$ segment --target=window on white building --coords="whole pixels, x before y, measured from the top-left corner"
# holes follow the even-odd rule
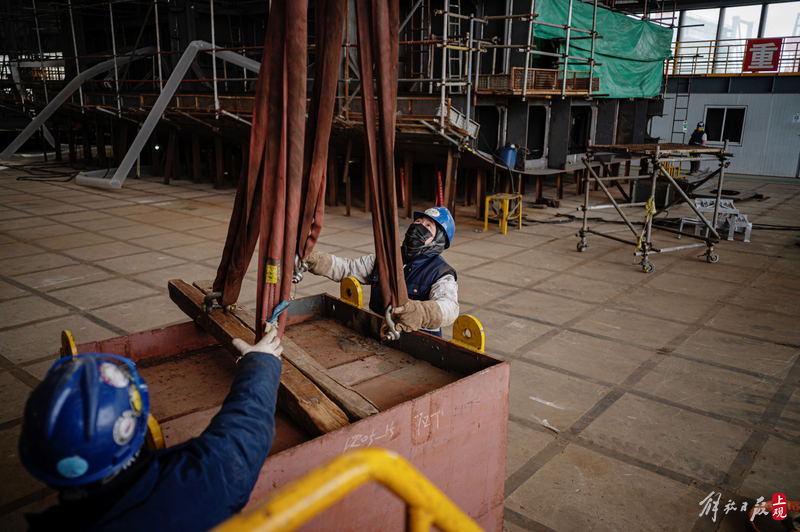
[[[709,106],[705,108],[705,131],[707,135],[707,141],[710,143],[723,143],[726,139],[731,144],[736,144],[741,145],[743,136],[743,130],[746,111],[746,107],[715,107]]]

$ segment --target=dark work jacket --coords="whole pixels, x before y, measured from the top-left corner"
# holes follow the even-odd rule
[[[689,141],[689,145],[701,146],[702,144],[702,138],[705,133],[704,131],[695,130],[692,134]]]
[[[27,516],[31,531],[76,530],[105,531],[137,531],[203,532],[212,528],[243,508],[247,502],[272,444],[275,433],[274,411],[281,372],[281,360],[271,355],[262,353],[251,353],[245,357],[222,407],[201,435],[175,447],[158,451],[146,451],[125,471],[86,497],[74,501],[60,500],[60,504],[40,513]]]
[[[409,299],[414,300],[426,301],[430,299],[430,292],[434,284],[444,275],[451,274],[457,280],[456,271],[438,254],[433,255],[423,255],[410,263],[403,268]],[[383,317],[385,311],[385,305],[383,300],[376,268],[368,279],[372,282],[369,309]],[[434,330],[423,329],[424,331],[442,338],[441,328]]]

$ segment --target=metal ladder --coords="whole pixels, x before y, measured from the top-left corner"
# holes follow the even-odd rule
[[[687,131],[684,130],[683,125],[688,122],[688,113],[692,81],[691,77],[681,78],[683,77],[676,77],[676,88],[671,134],[670,143],[685,143],[685,138]],[[676,122],[678,125],[679,130],[676,130]]]
[[[447,55],[448,59],[448,77],[454,81],[460,81],[464,74],[463,69],[463,50],[458,50],[448,49]],[[461,39],[461,19],[456,17],[448,17],[448,26],[447,31],[448,39]],[[460,0],[451,0],[445,4],[449,4],[448,13],[461,14],[460,5]],[[450,86],[450,92],[455,93],[463,93],[463,87],[459,85]]]
[[[432,76],[431,65],[431,60],[432,56],[430,44],[414,44],[410,45],[411,67],[410,77],[416,77],[429,78]],[[430,2],[423,2],[414,13],[410,22],[409,35],[409,41],[425,41],[430,39]]]

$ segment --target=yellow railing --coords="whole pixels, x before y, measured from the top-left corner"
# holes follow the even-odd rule
[[[665,71],[668,76],[688,75],[699,76],[750,74],[742,71],[745,54],[746,39],[690,41],[672,43],[672,57],[665,62]],[[800,74],[800,37],[784,37],[776,73],[783,74]]]
[[[370,481],[377,481],[408,504],[408,531],[413,532],[427,532],[433,524],[444,532],[479,532],[483,530],[410,464],[394,452],[381,449],[365,449],[346,454],[312,471],[303,478],[283,488],[268,501],[254,509],[234,516],[215,528],[213,532],[288,532],[294,530],[362,485]],[[384,508],[374,508],[374,512],[382,512]]]

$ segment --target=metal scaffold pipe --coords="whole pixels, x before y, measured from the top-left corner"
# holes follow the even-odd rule
[[[80,66],[78,58],[79,55],[77,45],[74,22],[73,11],[71,0],[68,0],[69,15],[75,60],[76,72],[76,78],[81,76]],[[84,113],[84,101],[82,87],[79,85],[78,87],[81,111],[81,113]]]
[[[109,189],[119,189],[126,178],[131,171],[136,160],[173,96],[199,51],[210,51],[214,49],[213,45],[204,41],[193,41],[189,45],[170,76],[162,92],[157,99],[128,151],[111,179],[106,179],[102,176],[108,174],[106,170],[95,172],[80,174],[76,177],[76,184]],[[260,66],[258,62],[230,51],[221,51],[216,53],[217,57],[245,69],[258,73]]]
[[[47,76],[45,68],[41,39],[37,9],[35,0],[32,0],[34,14],[35,24],[39,53],[41,73],[44,89],[46,103],[49,103],[49,98],[47,80]]]
[[[86,70],[71,80],[36,117],[11,143],[0,155],[0,160],[6,160],[12,156],[53,114],[75,91],[79,89],[82,83],[114,68],[115,60],[107,60]],[[131,54],[118,57],[119,63],[124,64],[132,60],[141,58],[141,54],[146,54],[156,50],[153,46],[133,51]]]
[[[569,5],[568,17],[566,31],[566,35],[564,63],[561,97],[563,100],[566,95],[566,88],[569,57],[569,51],[571,30],[573,6],[573,0],[570,0]]]
[[[215,118],[219,120],[219,110],[220,110],[218,93],[217,78],[216,52],[215,29],[214,4],[214,0],[210,0],[211,31],[212,44],[212,73],[214,81],[213,82],[214,101],[215,109]]]
[[[108,5],[109,9],[111,31],[112,43],[112,48],[114,67],[115,82],[117,106],[118,108],[118,117],[122,117],[120,94],[120,88],[118,70],[115,33],[112,5],[111,0],[110,0]]]
[[[156,43],[157,53],[156,59],[158,63],[158,72],[159,92],[163,92],[163,77],[161,59],[160,27],[159,24],[158,0],[154,0],[155,18],[156,39]]]

